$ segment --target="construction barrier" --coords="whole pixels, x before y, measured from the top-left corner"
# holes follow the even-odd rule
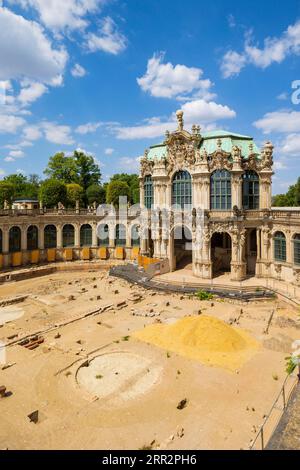
[[[86,260],[86,261],[90,260],[90,248],[88,247],[83,247],[82,249],[81,256],[82,260]]]
[[[31,264],[37,264],[39,263],[40,255],[39,250],[33,250],[32,252],[31,250],[30,256],[30,260]]]
[[[105,260],[108,258],[108,251],[106,247],[100,247],[98,251],[98,255],[100,259]]]
[[[125,258],[125,251],[123,247],[116,247],[115,252],[115,258],[120,260],[124,260]]]
[[[13,267],[18,267],[22,265],[22,253],[20,252],[14,252],[16,253],[12,253],[12,263],[11,263]]]
[[[138,247],[133,247],[132,250],[131,255],[131,259],[134,260],[138,260],[139,255],[140,251],[140,248]]]
[[[56,249],[54,248],[50,248],[52,249],[47,249],[47,261],[50,262],[55,262],[56,258]]]
[[[71,248],[65,248],[63,253],[63,257],[65,261],[72,261],[73,259],[73,249]]]

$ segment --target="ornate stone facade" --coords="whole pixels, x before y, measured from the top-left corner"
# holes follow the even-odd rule
[[[190,209],[182,208],[182,225],[191,231],[192,245],[191,262],[194,275],[204,278],[213,278],[219,261],[217,257],[230,257],[231,280],[244,280],[247,276],[268,277],[288,280],[299,285],[300,275],[300,267],[296,265],[297,258],[294,247],[294,234],[300,234],[300,209],[289,210],[271,209],[273,164],[273,145],[268,141],[259,152],[252,138],[222,131],[201,135],[199,126],[193,126],[191,133],[184,129],[183,112],[177,112],[178,127],[176,131],[171,133],[167,131],[165,140],[162,144],[149,148],[141,161],[140,180],[141,202],[144,196],[144,178],[151,175],[153,183],[153,206],[158,214],[169,212],[169,222],[163,227],[159,227],[159,214],[152,223],[150,234],[154,242],[154,257],[169,259],[171,271],[177,269],[180,256],[176,252],[177,243],[174,239],[174,231],[178,225],[178,211],[176,211],[177,223],[173,223],[175,215],[172,209],[173,193],[176,189],[173,178],[180,172],[186,172],[190,175],[191,193],[191,205]],[[213,174],[227,176],[227,189],[230,208],[213,207],[212,194]],[[274,237],[278,231],[285,235],[286,254],[275,254]],[[246,194],[248,177],[251,188],[256,188],[256,202],[251,201],[252,207],[244,207],[248,200],[252,198],[251,191]],[[192,223],[187,223],[188,213],[192,214]],[[147,253],[147,243],[144,242],[143,251]],[[222,183],[216,182],[216,192]],[[277,255],[282,256],[282,260],[275,259]]]

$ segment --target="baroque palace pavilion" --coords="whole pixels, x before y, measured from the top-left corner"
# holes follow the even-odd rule
[[[198,278],[211,279],[220,273],[229,272],[232,281],[241,281],[249,276],[288,281],[295,286],[300,286],[300,208],[272,208],[273,145],[268,141],[260,151],[251,137],[224,131],[201,133],[199,126],[193,126],[191,132],[184,130],[183,111],[177,111],[178,128],[173,133],[167,132],[163,143],[150,147],[141,160],[140,173],[141,217],[129,214],[124,222],[118,213],[114,218],[109,217],[106,210],[99,212],[96,207],[82,210],[78,204],[74,210],[66,210],[62,207],[52,209],[43,207],[42,200],[38,207],[28,209],[10,208],[6,205],[0,212],[0,267],[4,272],[16,267],[45,262],[102,259],[135,259],[139,252],[163,261],[171,272],[188,266]],[[99,229],[103,235],[99,239]]]

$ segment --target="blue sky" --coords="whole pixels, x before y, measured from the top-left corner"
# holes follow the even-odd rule
[[[78,0],[0,0],[0,178],[15,171],[42,174],[49,157],[58,151],[71,152],[78,147],[93,155],[100,164],[104,182],[115,172],[135,172],[138,168],[138,158],[149,145],[162,141],[165,130],[175,128],[175,110],[184,109],[186,128],[198,123],[204,131],[220,128],[254,136],[259,146],[271,139],[275,146],[275,162],[274,193],[283,192],[300,176],[300,104],[292,100],[292,83],[300,78],[300,0],[266,0],[262,2],[227,0],[205,2],[201,0]]]

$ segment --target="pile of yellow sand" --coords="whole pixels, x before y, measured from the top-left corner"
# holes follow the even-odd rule
[[[211,366],[217,366],[233,370],[240,368],[255,352],[259,346],[256,340],[252,338],[244,331],[230,326],[217,318],[205,315],[200,316],[186,317],[171,325],[157,324],[150,325],[143,330],[135,333],[134,336],[138,339],[155,345],[164,349]]]

